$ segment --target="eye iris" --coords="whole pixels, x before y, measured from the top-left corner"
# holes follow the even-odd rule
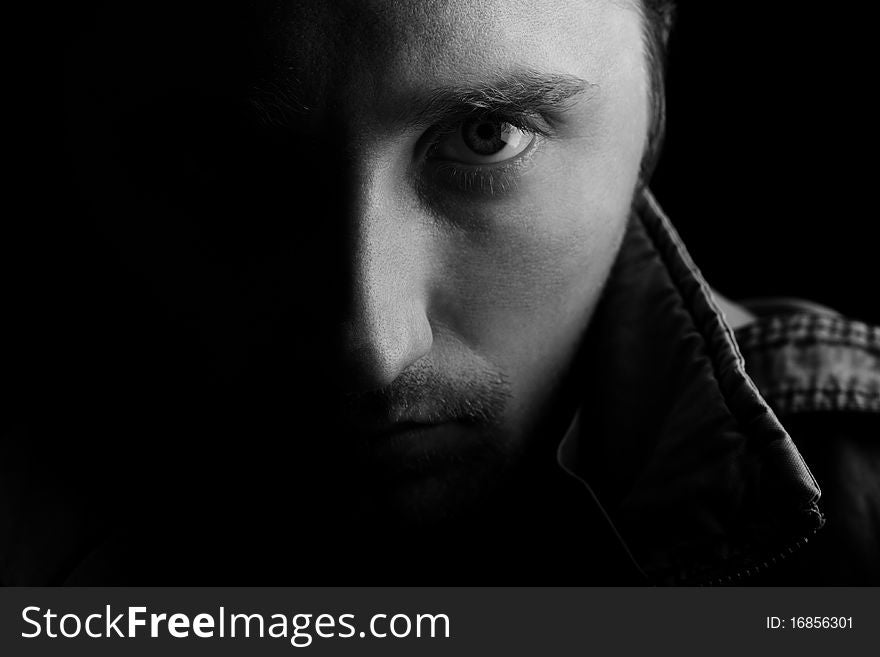
[[[507,145],[504,136],[504,130],[508,124],[498,121],[476,120],[467,122],[463,127],[462,137],[467,147],[477,154],[485,156],[493,155],[501,151]]]

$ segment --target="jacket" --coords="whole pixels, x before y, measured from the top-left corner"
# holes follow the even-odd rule
[[[560,464],[590,488],[648,582],[659,584],[878,584],[880,572],[880,330],[808,303],[751,301],[737,311],[748,318],[734,332],[716,296],[703,279],[672,226],[648,192],[632,216],[620,255],[590,329],[583,366],[591,372],[577,422],[559,447]]]

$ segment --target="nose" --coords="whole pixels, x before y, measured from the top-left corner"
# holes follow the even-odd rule
[[[432,347],[433,335],[428,315],[427,300],[430,259],[430,233],[419,219],[417,207],[374,180],[362,185],[358,200],[351,212],[351,295],[343,330],[343,357],[346,379],[345,388],[354,393],[378,389],[390,384],[409,366],[427,354]]]

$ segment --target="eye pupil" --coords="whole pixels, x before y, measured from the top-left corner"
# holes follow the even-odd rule
[[[482,139],[488,140],[496,135],[496,131],[495,127],[491,124],[487,123],[481,123],[477,128],[477,135]]]

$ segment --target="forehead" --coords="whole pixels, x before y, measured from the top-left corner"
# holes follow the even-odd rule
[[[640,16],[631,2],[615,0],[343,0],[317,3],[304,1],[285,2],[276,8],[262,35],[272,54],[273,73],[295,86],[307,106],[329,102],[339,106],[351,98],[396,103],[393,90],[412,90],[479,80],[518,68],[525,68],[578,75],[599,84],[623,48],[640,47]]]

